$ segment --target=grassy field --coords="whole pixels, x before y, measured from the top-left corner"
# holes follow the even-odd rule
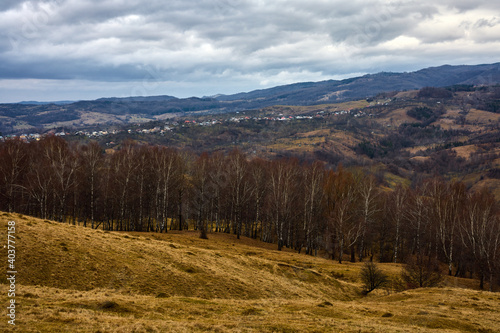
[[[16,328],[9,326],[5,314],[0,322],[0,331],[25,332],[381,332],[498,332],[500,328],[500,294],[472,290],[477,281],[451,278],[445,280],[441,288],[396,292],[390,287],[362,297],[359,273],[362,263],[337,263],[327,259],[299,254],[286,250],[279,253],[274,245],[226,234],[209,234],[209,240],[200,240],[196,232],[191,231],[162,234],[106,232],[13,214],[0,213],[0,235],[5,241],[8,221],[16,221]],[[381,269],[392,277],[397,276],[401,268],[398,264],[380,264]],[[0,298],[5,310],[8,300],[8,286],[4,277],[0,286]],[[6,267],[6,248],[0,250]]]

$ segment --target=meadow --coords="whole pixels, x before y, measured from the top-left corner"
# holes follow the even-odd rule
[[[0,236],[6,240],[7,221],[16,221],[16,326],[9,325],[5,314],[0,322],[0,330],[7,332],[381,332],[498,332],[500,328],[500,294],[475,290],[476,280],[447,277],[439,287],[399,291],[393,283],[363,297],[359,274],[363,263],[339,263],[320,256],[310,256],[285,249],[276,252],[276,246],[244,237],[237,241],[235,234],[209,233],[208,240],[200,239],[197,231],[180,231],[164,233],[111,232],[34,218],[18,214],[0,213]],[[401,264],[382,263],[378,265],[394,282],[401,270]],[[4,308],[9,300],[7,280],[3,278],[0,285],[0,298]],[[1,254],[6,267],[7,251],[2,247]]]

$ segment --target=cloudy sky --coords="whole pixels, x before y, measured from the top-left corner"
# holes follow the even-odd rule
[[[365,0],[336,1],[330,0],[103,0],[66,0],[38,1],[2,0],[0,4],[0,102],[69,100],[164,94],[180,97],[200,96],[247,91],[296,82],[344,78],[383,71],[414,71],[428,66],[491,63],[500,62],[500,2],[491,0],[397,1]]]

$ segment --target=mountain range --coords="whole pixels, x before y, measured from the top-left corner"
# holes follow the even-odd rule
[[[222,113],[256,109],[277,105],[307,105],[324,104],[369,98],[384,92],[411,90],[427,87],[448,87],[458,85],[494,85],[500,83],[500,63],[491,64],[431,67],[417,71],[400,73],[384,72],[341,80],[330,80],[318,82],[303,82],[230,95],[221,95],[206,97],[177,98],[173,96],[142,96],[119,98],[101,98],[96,100],[71,102],[67,101],[49,103],[35,102],[25,102],[14,104],[0,104],[0,132],[5,133],[15,133],[34,129],[43,130],[56,127],[82,127],[100,124],[125,124],[131,122],[143,122],[162,119],[194,112],[201,113]]]

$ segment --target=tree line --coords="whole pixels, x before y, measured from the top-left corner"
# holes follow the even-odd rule
[[[0,209],[105,230],[159,232],[196,229],[204,239],[212,232],[222,232],[249,237],[276,244],[279,251],[285,246],[310,255],[324,254],[335,260],[396,262],[415,262],[423,267],[438,264],[446,267],[450,275],[479,278],[482,289],[486,280],[491,287],[500,274],[500,225],[498,204],[491,192],[485,189],[474,192],[466,189],[463,183],[432,178],[410,187],[399,185],[392,189],[382,186],[374,175],[360,169],[348,170],[339,165],[334,170],[319,162],[305,163],[293,158],[270,160],[248,157],[238,150],[198,155],[165,147],[126,142],[117,151],[106,153],[95,141],[85,144],[69,143],[59,137],[52,136],[38,141],[27,143],[17,140],[10,140],[0,143]]]

